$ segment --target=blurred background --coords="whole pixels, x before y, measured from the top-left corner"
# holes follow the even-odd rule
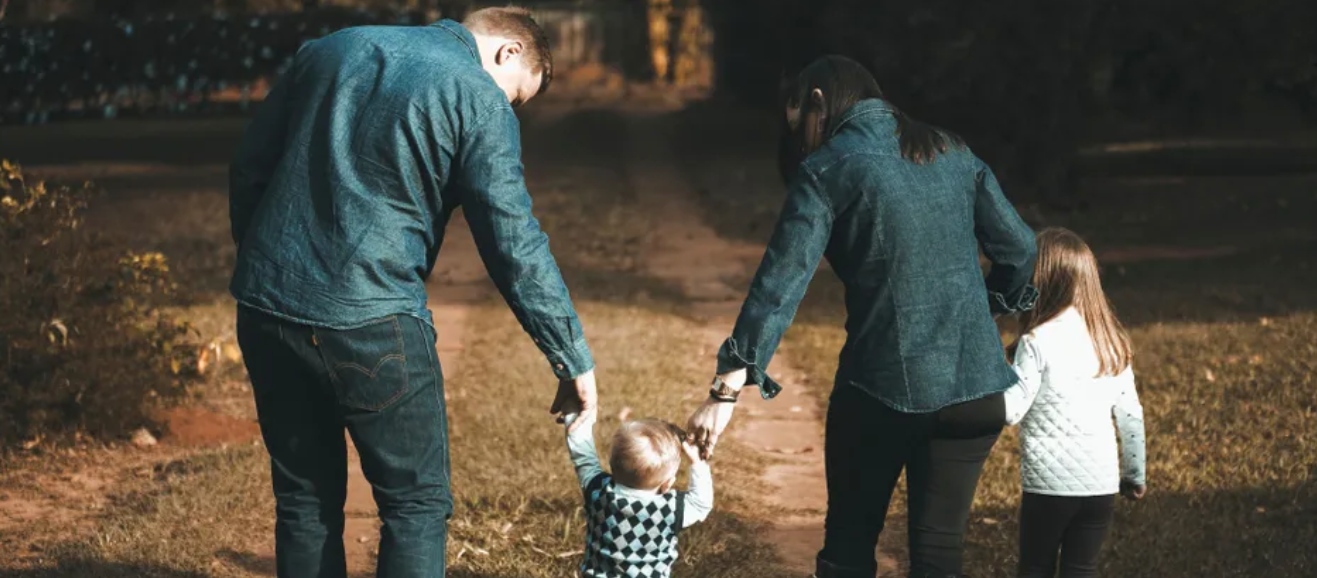
[[[600,363],[603,439],[625,417],[651,415],[681,422],[697,402],[772,229],[784,194],[775,162],[780,82],[819,55],[841,53],[868,65],[891,100],[913,116],[957,132],[996,171],[1011,201],[1032,226],[1064,225],[1081,233],[1099,254],[1106,289],[1134,338],[1139,388],[1148,414],[1150,495],[1138,504],[1122,504],[1102,562],[1107,576],[1315,576],[1317,561],[1317,213],[1317,3],[1310,0],[1024,0],[1001,2],[854,0],[525,0],[549,35],[557,64],[552,91],[520,110],[527,181]],[[303,42],[348,26],[424,24],[504,2],[271,0],[0,0],[0,313],[0,577],[274,576],[268,468],[233,327],[234,306],[226,288],[234,257],[227,216],[227,165],[251,112]],[[580,559],[581,508],[557,429],[545,417],[552,390],[541,358],[492,291],[459,217],[429,284],[446,378],[457,503],[448,542],[452,575],[462,578],[567,577]],[[681,576],[808,576],[822,513],[821,425],[844,332],[844,294],[824,264],[773,366],[788,390],[780,400],[747,409],[714,464],[720,494],[716,516],[683,537]],[[966,571],[973,576],[1013,576],[1019,484],[1017,439],[1008,429],[989,460],[971,519]],[[371,575],[378,529],[368,489],[353,458],[346,539],[353,576]],[[885,575],[903,575],[904,498],[897,496],[879,549]],[[1013,326],[1002,324],[1004,345],[1015,339]]]

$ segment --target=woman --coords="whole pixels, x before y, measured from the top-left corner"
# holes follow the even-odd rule
[[[956,136],[910,119],[884,100],[875,79],[856,62],[833,55],[811,63],[787,88],[781,166],[789,191],[781,216],[733,331],[718,353],[718,368],[709,399],[690,417],[690,435],[708,453],[731,417],[737,393],[743,385],[757,385],[766,399],[781,389],[765,372],[821,258],[825,257],[846,288],[847,334],[828,411],[825,446],[829,500],[824,547],[816,559],[819,578],[875,575],[874,550],[897,479],[904,468],[908,483],[911,575],[941,578],[960,575],[963,535],[981,467],[1004,425],[1002,393],[1016,380],[1006,360],[992,315],[1028,310],[1037,296],[1030,282],[1036,251],[1033,233],[1005,199],[991,171]],[[978,261],[979,248],[993,262],[985,283]]]

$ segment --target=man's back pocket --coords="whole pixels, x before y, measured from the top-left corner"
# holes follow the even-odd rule
[[[408,376],[404,337],[398,316],[391,316],[371,322],[360,328],[341,330],[315,329],[315,337],[335,390],[339,403],[347,407],[370,411],[381,411],[404,396],[408,390]]]

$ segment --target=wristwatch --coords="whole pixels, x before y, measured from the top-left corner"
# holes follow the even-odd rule
[[[729,385],[719,376],[715,376],[709,394],[711,399],[719,402],[736,403],[740,392],[740,389],[734,389]]]

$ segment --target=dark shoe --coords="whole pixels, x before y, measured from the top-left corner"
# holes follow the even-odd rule
[[[876,578],[876,570],[864,570],[841,566],[830,562],[821,558],[816,558],[816,569],[815,578]]]

